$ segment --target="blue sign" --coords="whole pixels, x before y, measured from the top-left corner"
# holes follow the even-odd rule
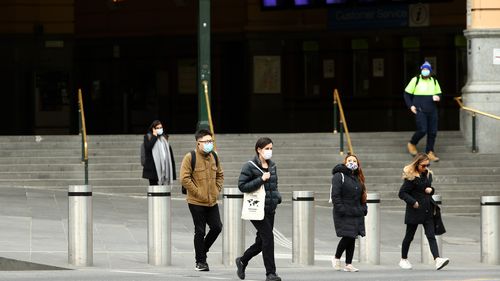
[[[328,12],[328,25],[329,29],[363,29],[376,28],[399,27],[408,27],[408,17],[409,19],[408,5],[392,5],[382,6],[376,5],[378,6],[350,8],[346,7],[331,8]]]

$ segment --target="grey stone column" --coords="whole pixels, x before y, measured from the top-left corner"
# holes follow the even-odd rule
[[[464,31],[464,35],[468,40],[468,77],[466,85],[462,89],[462,95],[465,106],[496,115],[500,115],[500,64],[494,64],[494,49],[500,49],[500,29],[469,29]],[[484,116],[478,115],[476,121],[476,137],[478,150],[482,153],[500,153],[500,121]],[[461,110],[460,119],[460,127],[463,134],[469,145],[472,145],[472,123],[470,114]]]

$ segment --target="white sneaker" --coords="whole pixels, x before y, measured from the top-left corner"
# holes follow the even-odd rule
[[[336,259],[335,257],[336,256],[332,257],[332,266],[336,271],[340,271],[341,269],[341,261],[340,259]]]
[[[439,270],[446,266],[449,262],[449,258],[441,258],[439,257],[435,259],[436,270]]]
[[[356,268],[351,264],[349,264],[345,266],[343,270],[343,271],[348,272],[357,272],[360,270]]]
[[[399,266],[403,269],[412,269],[412,266],[408,259],[401,259],[399,263]]]

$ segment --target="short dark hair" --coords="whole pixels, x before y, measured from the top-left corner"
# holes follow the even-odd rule
[[[258,139],[255,145],[255,152],[258,153],[258,148],[262,149],[263,148],[268,145],[268,144],[273,143],[271,139],[267,137],[262,137]]]
[[[202,129],[198,130],[195,134],[195,140],[199,140],[200,139],[207,135],[213,136],[213,135],[209,130],[205,129]]]

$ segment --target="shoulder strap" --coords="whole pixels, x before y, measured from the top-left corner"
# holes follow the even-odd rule
[[[191,165],[192,171],[194,171],[196,164],[196,154],[194,150],[190,152],[191,154]]]
[[[344,175],[341,171],[342,183],[343,185],[344,182]]]
[[[412,93],[413,95],[415,91],[420,79],[420,75],[417,75],[416,78],[415,87],[414,85],[413,93]]]
[[[219,162],[218,157],[216,152],[212,151],[211,152],[211,153],[214,157],[216,164],[217,168],[219,166]]]
[[[264,173],[253,161],[249,160],[248,162],[249,162],[254,166],[262,173],[264,174]]]

